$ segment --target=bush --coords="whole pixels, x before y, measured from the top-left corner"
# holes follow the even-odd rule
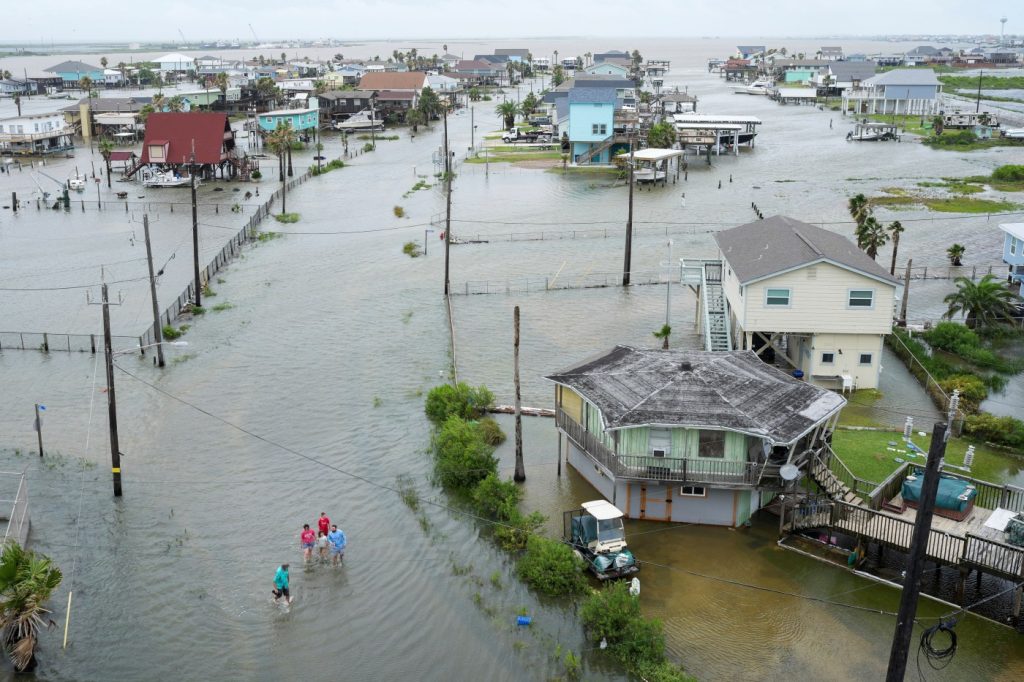
[[[959,132],[933,136],[927,140],[930,144],[940,146],[966,146],[978,142],[978,138],[972,131],[964,130]]]
[[[467,491],[478,483],[497,470],[497,461],[493,454],[493,447],[485,443],[476,424],[467,421],[453,414],[443,424],[433,438],[436,458],[436,473],[441,484],[446,487]]]
[[[406,216],[405,211],[403,207],[397,205],[393,207],[393,212],[396,217],[401,218]]]
[[[965,426],[967,433],[986,441],[1014,448],[1024,448],[1024,421],[1008,416],[997,416],[986,413],[981,413],[974,415],[968,415]]]
[[[665,665],[664,653],[665,647],[662,625],[659,620],[645,620],[640,611],[639,599],[629,594],[629,584],[620,580],[594,593],[584,601],[580,609],[580,617],[590,640],[596,644],[605,638],[610,653],[630,670],[636,672],[645,669],[657,669]]]
[[[484,441],[490,445],[497,446],[504,442],[507,437],[497,422],[491,417],[485,417],[479,420],[479,427]]]
[[[985,382],[979,377],[972,375],[961,374],[952,376],[939,382],[940,387],[950,396],[954,390],[959,390],[962,401],[961,408],[966,412],[975,412],[982,401],[988,397],[988,392]]]
[[[473,488],[472,498],[478,513],[487,517],[501,521],[515,521],[519,516],[518,505],[522,497],[522,492],[519,486],[512,480],[502,481],[496,473],[490,473]]]
[[[310,175],[317,176],[345,166],[344,162],[338,159],[335,159],[319,167],[314,166],[310,168]]]
[[[181,330],[170,325],[164,325],[161,330],[162,334],[162,338],[166,340],[174,340],[179,338],[185,332]]]
[[[528,515],[524,516],[516,509],[513,517],[502,526],[496,526],[494,530],[495,537],[503,549],[511,551],[517,551],[525,549],[529,538],[533,537],[543,525],[546,520],[545,516],[536,510]]]
[[[422,255],[422,251],[420,250],[417,242],[413,241],[409,241],[404,244],[402,250],[403,253],[413,258],[416,258]]]
[[[474,388],[465,383],[461,382],[455,386],[448,384],[443,384],[430,390],[426,399],[425,410],[429,419],[437,424],[445,422],[450,416],[455,415],[467,420],[473,420],[478,419],[485,415],[487,408],[493,404],[493,394],[484,386]]]
[[[250,177],[255,180],[258,180],[262,178],[262,174],[259,170],[255,170],[251,173]]]
[[[275,218],[278,222],[287,224],[299,222],[300,218],[300,213],[283,213],[281,214],[276,214]]]
[[[561,542],[540,536],[533,535],[528,538],[525,553],[520,559],[517,566],[517,575],[530,586],[543,593],[551,596],[576,595],[584,592],[587,584],[583,571],[583,564],[574,554],[569,546]]]
[[[1024,165],[1004,165],[995,169],[992,174],[992,179],[996,180],[1016,182],[1020,181],[1024,181]]]
[[[924,335],[929,344],[935,348],[955,352],[957,346],[980,346],[980,340],[976,333],[964,325],[959,323],[948,321],[942,321]]]
[[[362,148],[363,153],[364,152],[371,152],[374,150],[374,146],[372,142],[366,142]]]

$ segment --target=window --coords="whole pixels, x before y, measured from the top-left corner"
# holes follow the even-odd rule
[[[652,453],[653,457],[660,458],[664,458],[666,455],[666,450],[663,448],[653,448]]]
[[[1017,255],[1017,241],[1015,237],[1011,237],[1010,244],[1010,255]]]
[[[873,290],[850,290],[849,292],[848,303],[849,307],[854,307],[869,308],[873,307]]]
[[[706,488],[701,486],[680,486],[680,495],[687,497],[706,497]]]
[[[360,105],[361,103],[361,99],[357,98],[356,98],[354,99],[353,100],[353,105]]]
[[[873,357],[873,353],[859,353],[859,365],[868,365],[872,364]]]
[[[821,364],[833,364],[835,360],[835,353],[830,351],[828,352],[822,352],[821,357]]]
[[[725,432],[712,430],[700,430],[699,435],[698,456],[708,458],[724,458],[725,440]]]
[[[788,307],[790,304],[790,289],[786,288],[767,288],[765,301],[767,306],[773,306]]]

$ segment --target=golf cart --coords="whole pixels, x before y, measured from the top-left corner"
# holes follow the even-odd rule
[[[612,504],[604,500],[584,502],[581,509],[563,512],[563,540],[573,548],[575,554],[585,562],[592,573],[600,580],[623,578],[639,572],[639,566],[632,553],[627,549],[622,519],[624,514]]]

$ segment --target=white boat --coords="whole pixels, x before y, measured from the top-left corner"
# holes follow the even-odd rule
[[[143,186],[148,187],[176,187],[189,186],[191,182],[191,176],[187,174],[181,174],[172,170],[165,171],[147,167],[141,170],[140,176]]]
[[[76,176],[69,179],[68,182],[68,188],[77,192],[84,192],[86,187],[86,178],[80,176]]]
[[[372,114],[369,110],[364,110],[350,116],[347,120],[334,123],[335,130],[351,132],[372,131],[380,132],[384,130],[384,122],[379,118],[374,118]]]
[[[770,80],[758,79],[749,84],[732,86],[735,94],[766,95],[774,89],[774,85]]]

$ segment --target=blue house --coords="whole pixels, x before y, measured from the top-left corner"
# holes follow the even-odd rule
[[[614,135],[614,118],[617,95],[615,88],[574,88],[568,92],[569,112],[569,123],[568,130],[569,140],[572,146],[572,163],[610,163],[614,157],[611,142]],[[600,147],[601,151],[595,152]]]
[[[258,119],[260,130],[264,133],[269,133],[275,130],[280,122],[290,126],[294,131],[299,132],[306,130],[315,130],[319,124],[319,105],[316,97],[308,99],[307,105],[301,108],[270,111],[260,114]]]
[[[1008,279],[1012,283],[1020,284],[1024,283],[1024,223],[1012,223],[1010,224],[1000,224],[1000,228],[1004,233],[1003,260],[1009,267]]]
[[[64,83],[65,87],[78,87],[81,78],[88,76],[96,86],[104,84],[104,69],[100,67],[91,65],[78,61],[66,61],[46,69],[46,72],[55,74],[61,78]]]

